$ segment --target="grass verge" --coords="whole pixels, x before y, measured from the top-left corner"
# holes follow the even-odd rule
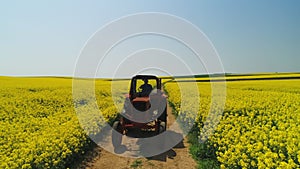
[[[220,168],[220,164],[217,159],[216,156],[216,148],[211,145],[208,141],[201,143],[198,138],[200,129],[195,125],[189,133],[188,136],[188,143],[190,144],[189,151],[194,159],[195,159],[198,165],[197,168],[200,169],[208,169],[206,168],[214,169],[218,169]]]

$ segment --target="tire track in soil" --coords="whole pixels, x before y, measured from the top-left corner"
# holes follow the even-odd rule
[[[187,169],[196,168],[197,164],[191,156],[189,152],[189,145],[185,137],[181,142],[170,150],[166,152],[156,156],[149,158],[132,158],[119,156],[110,152],[105,150],[99,146],[95,147],[93,151],[89,152],[86,156],[85,160],[79,165],[74,168],[79,169],[125,169],[136,168],[155,169],[159,168],[166,169]],[[123,136],[122,144],[126,146],[127,149],[132,150],[123,153],[125,156],[127,152],[134,156],[134,150],[138,150],[135,152],[138,152],[139,147],[137,143],[138,138],[134,139],[129,142],[128,136]],[[172,113],[172,109],[168,104],[168,118],[167,129],[175,131],[181,130],[178,125],[175,121],[175,117]],[[110,131],[108,131],[107,135],[104,139],[108,142],[111,140]],[[109,147],[112,148],[112,145],[104,145]],[[136,133],[132,133],[135,135]]]

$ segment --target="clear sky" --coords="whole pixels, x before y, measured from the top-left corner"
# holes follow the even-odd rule
[[[226,72],[244,73],[249,72],[300,72],[300,0],[264,0],[242,1],[238,0],[204,1],[153,0],[149,1],[136,0],[118,1],[80,1],[72,0],[60,1],[56,0],[52,1],[15,1],[1,1],[0,10],[0,75],[39,75],[72,76],[77,58],[82,48],[91,35],[104,25],[120,17],[141,12],[160,12],[167,13],[181,17],[191,22],[205,33],[217,50]]]

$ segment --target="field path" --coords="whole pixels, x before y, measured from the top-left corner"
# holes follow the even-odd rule
[[[181,142],[170,150],[166,152],[156,156],[149,158],[131,158],[119,156],[103,149],[97,146],[94,150],[84,162],[75,168],[86,169],[127,169],[136,168],[155,169],[159,168],[164,169],[189,169],[196,168],[196,162],[192,158],[189,152],[189,146],[185,137]],[[121,155],[123,155],[127,153],[131,153],[131,156],[134,156],[134,151],[139,149],[138,143],[137,145],[138,138],[135,140],[130,140],[123,136],[122,144],[126,146],[126,149],[134,150],[129,152],[125,152]],[[175,123],[175,118],[172,113],[172,109],[168,104],[168,129],[172,129],[177,128],[174,130],[179,131],[179,126]],[[110,134],[108,134],[107,140],[111,139]]]

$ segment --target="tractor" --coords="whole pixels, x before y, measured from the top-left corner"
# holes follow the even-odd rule
[[[121,145],[123,135],[127,135],[129,130],[133,129],[137,129],[140,131],[151,132],[157,135],[161,133],[166,130],[167,120],[167,97],[162,90],[161,78],[151,75],[137,75],[132,77],[130,85],[129,93],[125,95],[125,99],[124,106],[122,112],[118,114],[118,116],[113,124],[112,141],[113,145],[115,148]]]

